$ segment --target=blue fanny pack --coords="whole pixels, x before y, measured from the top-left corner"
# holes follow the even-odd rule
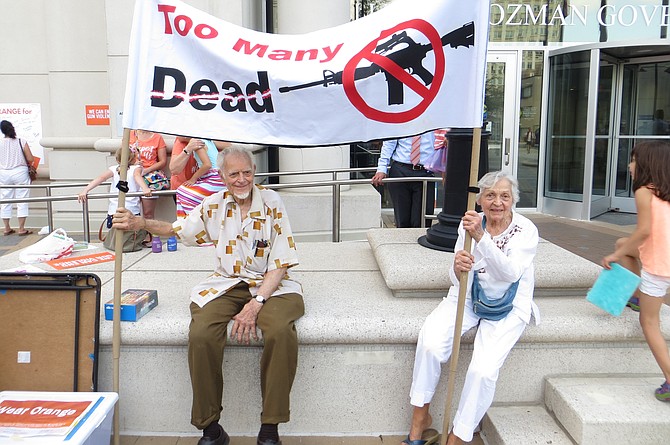
[[[502,297],[497,299],[489,299],[485,294],[479,282],[477,271],[474,271],[471,293],[473,304],[473,311],[481,318],[494,321],[499,320],[507,316],[513,307],[513,301],[515,297],[519,283],[519,281],[512,283]]]
[[[480,317],[488,320],[497,321],[507,316],[513,307],[513,301],[516,294],[520,279],[510,285],[510,286],[501,298],[493,299],[489,299],[485,294],[479,282],[478,276],[478,272],[474,270],[471,293],[473,304],[473,311]],[[485,229],[486,225],[486,219],[484,215],[481,226]]]

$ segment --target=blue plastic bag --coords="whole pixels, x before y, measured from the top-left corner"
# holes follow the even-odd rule
[[[620,316],[628,300],[632,296],[639,285],[640,281],[640,277],[616,263],[611,263],[611,269],[603,269],[596,280],[592,288],[588,291],[586,299],[590,302],[613,315]]]

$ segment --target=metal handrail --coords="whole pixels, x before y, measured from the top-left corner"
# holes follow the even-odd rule
[[[371,184],[370,179],[336,179],[337,174],[354,172],[375,171],[375,168],[356,168],[352,169],[317,170],[298,172],[288,172],[256,173],[257,177],[321,174],[330,173],[334,175],[332,180],[275,184],[264,184],[264,187],[275,190],[329,186],[333,187],[332,236],[332,242],[340,242],[341,219],[340,215],[341,205],[341,185]],[[0,204],[27,203],[47,202],[48,222],[49,231],[54,229],[52,203],[58,201],[70,201],[78,199],[78,195],[69,195],[51,196],[51,188],[84,187],[89,183],[50,183],[48,184],[9,185],[1,185],[0,188],[42,188],[46,190],[46,197],[41,197],[0,200]],[[425,218],[434,218],[434,215],[426,215],[427,182],[437,182],[442,181],[442,177],[415,177],[387,178],[382,179],[382,183],[409,182],[422,182],[422,204],[421,213],[425,216],[421,220],[421,228],[425,227]],[[90,242],[90,227],[88,199],[107,199],[117,197],[117,193],[105,193],[103,194],[87,194],[87,201],[82,202],[82,211],[84,238],[86,242]],[[153,191],[152,196],[175,195],[175,190]],[[142,192],[126,193],[127,197],[144,196]],[[109,185],[109,181],[100,185]]]

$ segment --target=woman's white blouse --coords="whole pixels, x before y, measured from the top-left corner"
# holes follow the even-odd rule
[[[534,285],[534,258],[536,254],[539,238],[537,228],[529,219],[513,211],[512,221],[507,229],[498,236],[492,237],[486,232],[478,244],[473,239],[472,248],[472,253],[476,259],[472,270],[477,270],[481,286],[488,298],[501,297],[511,284],[519,279],[519,285],[514,301],[514,306],[512,311],[528,324],[533,314],[536,324],[540,324],[540,317],[539,310],[533,301]],[[448,273],[453,284],[448,293],[448,298],[458,298],[459,288],[459,280],[451,266]],[[464,248],[465,232],[461,222],[458,229],[459,236],[455,246],[455,252]],[[471,290],[473,276],[472,271],[468,275],[468,284],[466,302],[467,306],[472,307]]]

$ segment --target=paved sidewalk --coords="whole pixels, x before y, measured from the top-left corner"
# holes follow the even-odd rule
[[[0,256],[4,255],[13,251],[21,249],[34,243],[40,240],[42,236],[36,234],[39,229],[32,228],[28,229],[33,230],[33,234],[24,236],[20,236],[15,233],[10,235],[4,235],[0,234]]]
[[[537,225],[540,237],[586,259],[599,264],[601,259],[606,255],[613,252],[615,243],[618,238],[629,236],[635,228],[636,215],[622,214],[612,212],[590,221],[579,221],[537,213],[525,215]]]

